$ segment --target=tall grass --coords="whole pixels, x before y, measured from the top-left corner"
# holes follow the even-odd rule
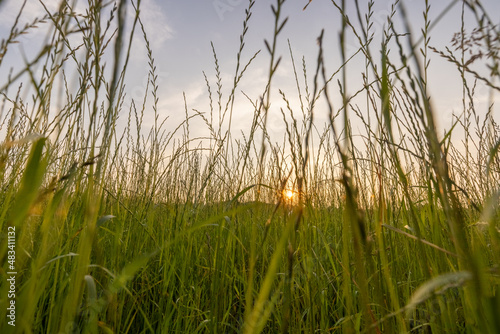
[[[1,333],[41,332],[56,333],[184,333],[367,332],[500,333],[500,209],[500,129],[494,114],[493,98],[498,88],[500,31],[479,1],[462,2],[462,29],[443,49],[432,47],[433,20],[440,20],[450,9],[434,14],[426,0],[421,31],[412,32],[405,3],[395,0],[382,31],[374,31],[374,0],[365,7],[355,0],[355,16],[347,16],[346,1],[331,1],[341,17],[339,55],[327,55],[323,31],[319,36],[314,74],[309,73],[307,61],[297,62],[289,41],[289,55],[279,55],[284,26],[291,24],[283,14],[288,1],[279,0],[271,7],[275,21],[271,39],[264,42],[265,51],[246,54],[245,39],[252,26],[253,0],[246,7],[232,86],[223,86],[223,67],[212,44],[215,76],[204,73],[208,99],[206,110],[191,110],[185,97],[185,121],[173,125],[161,115],[156,58],[140,15],[140,3],[89,1],[84,9],[63,0],[57,10],[18,28],[22,8],[11,30],[0,44],[0,66],[9,67],[4,61],[23,36],[47,31],[44,42],[1,82],[0,133],[0,205],[2,280],[0,287]],[[436,111],[429,89],[429,73],[437,56],[456,68],[462,81],[462,107],[444,133],[437,129]],[[254,111],[249,127],[240,135],[233,131],[239,87],[257,57],[269,57],[267,81],[258,97],[241,93]],[[134,34],[142,37],[148,59],[147,82],[142,100],[128,99],[126,84]],[[284,57],[290,57],[295,93],[274,86],[275,75]],[[9,325],[9,272],[15,271],[16,327]],[[277,140],[268,130],[268,114],[281,114],[285,131]],[[9,266],[8,230],[15,228],[15,270]],[[477,108],[480,87],[486,87],[492,102],[485,112]],[[363,65],[359,87],[348,87],[350,75],[361,75],[351,64],[361,58]],[[476,29],[467,33],[465,15],[476,16]],[[202,123],[209,136],[194,136],[193,125]],[[332,69],[326,59],[340,57],[340,66]],[[348,54],[353,35],[357,51]],[[285,107],[277,110],[271,101],[281,101]],[[327,124],[320,124],[318,115],[327,115]],[[133,13],[126,25],[126,11]]]

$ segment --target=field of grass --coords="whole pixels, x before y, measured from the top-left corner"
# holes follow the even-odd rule
[[[161,116],[155,60],[138,8],[140,3],[88,1],[86,10],[77,15],[70,3],[62,2],[58,10],[21,27],[16,24],[0,44],[0,65],[3,70],[12,66],[2,61],[22,38],[45,26],[49,34],[22,69],[11,71],[0,83],[0,257],[2,261],[0,289],[0,333],[500,333],[500,132],[492,99],[499,90],[500,30],[478,1],[462,2],[462,11],[475,14],[477,30],[467,33],[464,26],[450,47],[431,48],[432,25],[428,0],[421,31],[410,33],[404,2],[396,1],[387,19],[383,41],[372,38],[373,1],[360,5],[355,16],[347,16],[344,1],[331,1],[342,16],[338,54],[343,65],[334,70],[325,60],[322,35],[318,39],[318,57],[312,74],[293,54],[279,55],[276,46],[286,19],[281,12],[287,1],[278,0],[273,3],[274,32],[258,56],[269,58],[267,83],[260,96],[247,97],[255,110],[246,132],[240,135],[230,130],[235,98],[255,55],[245,53],[244,40],[251,26],[254,1],[249,0],[232,88],[222,85],[217,53],[214,48],[216,82],[205,76],[209,98],[206,112],[185,109],[185,121],[174,126]],[[447,131],[437,130],[435,109],[426,86],[431,57],[442,57],[455,66],[462,79],[461,106]],[[149,56],[148,83],[143,99],[128,103],[125,85],[133,35],[141,36]],[[365,66],[361,85],[346,89],[351,57],[345,50],[345,36],[354,37]],[[297,82],[296,92],[284,92],[272,84],[282,56],[292,58],[291,79]],[[286,131],[277,142],[268,134],[268,113],[280,113]],[[476,109],[478,86],[490,91],[491,107],[485,111]],[[207,137],[194,136],[193,121],[203,124]],[[124,6],[133,18],[124,29]],[[319,114],[328,115],[326,125],[314,121]],[[278,100],[288,106],[280,110],[270,103]],[[119,131],[118,120],[127,124]],[[400,26],[389,24],[399,19]]]

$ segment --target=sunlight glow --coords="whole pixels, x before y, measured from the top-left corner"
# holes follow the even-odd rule
[[[294,191],[290,190],[284,190],[283,193],[286,199],[288,200],[292,200],[296,195]]]

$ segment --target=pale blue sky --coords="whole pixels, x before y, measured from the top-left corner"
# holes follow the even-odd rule
[[[168,76],[165,81],[165,88],[170,98],[174,99],[167,106],[176,105],[175,99],[181,100],[182,90],[186,92],[190,106],[206,112],[208,107],[205,85],[201,72],[205,70],[214,84],[214,68],[210,42],[213,41],[223,73],[227,74],[226,93],[228,92],[234,70],[236,55],[244,14],[248,1],[239,0],[203,1],[163,1],[160,6],[164,13],[167,25],[171,28],[172,33],[169,39],[164,40],[156,55],[161,68]],[[308,65],[310,84],[313,75],[318,51],[316,40],[322,29],[325,28],[325,58],[327,69],[332,73],[340,63],[340,55],[338,45],[338,34],[341,24],[338,11],[329,0],[313,0],[304,12],[302,9],[308,1],[289,0],[285,2],[283,17],[290,17],[280,37],[279,44],[283,61],[275,82],[275,90],[281,87],[291,98],[296,96],[287,47],[287,39],[290,40],[297,64],[300,70],[300,60],[303,55]],[[273,19],[270,6],[275,1],[257,1],[253,9],[243,60],[247,60],[257,49],[263,49],[241,87],[255,99],[262,89],[269,65],[269,57],[265,49],[263,39],[272,37]],[[438,114],[437,119],[444,128],[450,125],[452,112],[458,112],[461,107],[461,83],[456,68],[438,57],[433,56],[430,74],[430,90]],[[454,6],[431,31],[431,45],[441,49],[448,45],[454,33],[460,30],[461,4],[459,0]],[[376,33],[372,47],[377,52],[382,39],[381,32],[393,1],[375,1],[373,20]],[[418,38],[423,23],[424,0],[404,0],[405,5]],[[363,57],[357,57],[349,67],[349,92],[353,93],[360,88],[361,81],[360,69],[355,67],[363,64]],[[482,2],[494,22],[500,22],[500,1],[491,0]],[[430,17],[432,21],[453,1],[431,1]],[[240,111],[241,118],[236,117],[244,129],[251,119],[250,112]],[[355,25],[359,26],[355,14],[354,1],[347,1],[348,11]],[[270,124],[281,128],[281,113],[275,112],[270,119]],[[357,50],[357,43],[348,41],[348,54]],[[472,27],[475,21],[471,15],[465,15],[466,23]],[[366,11],[367,1],[360,1],[361,9]],[[396,57],[397,50],[393,50],[392,54]],[[275,101],[275,105],[279,105],[281,101]],[[486,105],[478,105],[485,110]]]
[[[189,107],[208,112],[208,99],[202,71],[206,72],[215,92],[215,71],[210,42],[214,42],[223,78],[223,91],[226,96],[230,91],[242,25],[248,0],[142,0],[141,13],[154,53],[160,85],[160,110],[162,115],[170,117],[172,127],[184,118],[183,92],[185,91]],[[331,74],[340,64],[338,37],[341,23],[339,13],[330,0],[313,0],[306,10],[302,10],[309,0],[287,0],[284,5],[283,17],[290,17],[279,39],[279,52],[283,59],[275,79],[274,91],[281,87],[293,102],[297,97],[287,45],[287,38],[291,44],[299,71],[303,55],[308,65],[310,90],[318,51],[316,39],[324,27],[325,60],[327,71]],[[255,100],[263,90],[266,81],[269,65],[269,56],[262,41],[272,37],[273,19],[270,7],[275,1],[257,0],[251,18],[242,59],[245,63],[258,49],[263,50],[250,68],[240,87]],[[430,88],[441,125],[446,126],[451,122],[451,113],[459,111],[461,106],[461,82],[455,68],[433,55],[430,74]],[[140,99],[148,72],[145,49],[138,34],[127,85],[129,97]],[[459,1],[431,31],[431,45],[441,49],[448,44],[454,32],[460,31],[460,15],[461,5]],[[373,52],[378,52],[382,37],[380,32],[393,1],[376,0],[374,10],[374,28],[376,32],[372,48]],[[235,127],[245,129],[251,121],[252,108],[238,90],[235,106]],[[423,23],[424,0],[404,0],[417,37]],[[12,14],[21,2],[17,0],[5,0],[0,9],[0,33],[4,38],[13,20]],[[353,93],[361,87],[361,74],[363,58],[358,56],[348,67],[348,92]],[[494,22],[500,23],[500,0],[481,1]],[[452,0],[431,0],[430,16],[433,21]],[[33,17],[40,13],[41,7],[38,0],[28,0],[25,17]],[[276,134],[282,129],[281,115],[277,109],[270,117],[270,128],[276,128]],[[346,1],[354,25],[359,26],[354,11],[354,1]],[[349,39],[347,53],[355,52],[357,45]],[[45,1],[49,8],[57,8],[58,0]],[[359,0],[362,10],[366,12],[367,0]],[[326,110],[317,110],[319,120],[326,115]],[[30,37],[24,48],[31,43],[36,43],[36,37]],[[8,57],[2,66],[1,73],[5,75]],[[465,16],[468,23],[474,23],[472,16]],[[282,101],[275,100],[274,106],[283,106]],[[16,53],[10,60],[15,64]],[[394,57],[398,50],[393,50]],[[332,89],[337,87],[334,82]]]

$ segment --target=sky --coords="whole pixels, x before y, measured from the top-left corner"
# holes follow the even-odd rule
[[[210,42],[214,44],[221,69],[224,74],[227,94],[232,79],[242,26],[248,0],[218,0],[202,1],[188,0],[182,1],[144,2],[144,6],[155,3],[162,14],[169,32],[168,37],[162,39],[166,34],[157,29],[159,45],[157,55],[161,70],[166,74],[165,90],[172,99],[165,104],[173,108],[184,90],[191,107],[206,111],[208,107],[203,71],[212,79],[211,83],[215,86],[214,65]],[[310,84],[314,73],[318,51],[317,38],[324,28],[325,60],[327,71],[332,72],[340,66],[340,57],[338,37],[341,25],[339,13],[330,0],[312,0],[305,10],[308,0],[287,0],[284,5],[283,17],[289,17],[278,43],[283,60],[274,85],[283,90],[291,97],[296,96],[295,82],[291,76],[292,69],[287,43],[288,39],[294,54],[296,65],[300,69],[302,55],[308,65]],[[252,11],[243,59],[248,60],[255,51],[262,50],[241,87],[254,98],[260,95],[269,71],[269,56],[262,41],[271,39],[274,24],[270,5],[276,1],[257,1]],[[451,124],[453,112],[461,110],[461,82],[456,69],[435,55],[431,69],[430,91],[439,114],[438,119],[443,128]],[[434,27],[431,33],[431,45],[440,49],[449,44],[454,33],[460,31],[461,4],[459,0]],[[391,8],[392,1],[375,1],[373,20],[375,32],[374,45],[378,48],[382,40],[381,32]],[[417,36],[423,24],[424,0],[405,0],[404,3]],[[348,92],[353,93],[360,87],[361,77],[355,66],[363,65],[362,58],[358,57],[348,71],[352,79],[348,85]],[[482,2],[494,21],[500,23],[500,1],[492,0]],[[431,1],[430,17],[433,21],[452,1]],[[236,121],[247,126],[251,121],[251,110],[243,98],[243,106],[240,118]],[[269,124],[282,130],[281,113],[270,113]],[[349,41],[347,45],[347,54],[353,54],[357,48],[357,43]],[[348,13],[355,19],[353,1],[347,1]],[[360,1],[361,10],[366,10],[367,1]],[[466,23],[476,22],[472,16],[466,16]],[[275,100],[275,106],[284,104]],[[323,115],[326,119],[326,110]]]
[[[189,114],[193,113],[192,109],[209,114],[209,100],[203,72],[205,72],[215,94],[216,89],[215,66],[211,43],[215,48],[222,78],[223,101],[227,100],[233,80],[242,25],[249,1],[244,0],[141,0],[141,15],[153,53],[157,70],[159,89],[159,111],[162,117],[169,117],[169,126],[174,129],[184,118],[184,93],[186,97]],[[294,109],[298,109],[298,98],[288,46],[289,40],[297,68],[301,71],[303,56],[306,63],[310,91],[318,53],[317,38],[324,28],[325,65],[328,73],[333,73],[341,64],[338,37],[341,26],[341,17],[331,0],[287,0],[283,7],[282,19],[289,18],[278,39],[278,54],[283,57],[273,82],[274,94],[280,87],[288,96]],[[233,127],[238,131],[247,129],[252,120],[253,109],[241,91],[245,92],[254,101],[260,97],[267,80],[270,58],[263,41],[272,38],[274,20],[270,6],[277,1],[256,0],[250,21],[241,63],[246,63],[257,51],[261,51],[248,69],[236,94]],[[461,81],[454,66],[433,54],[429,80],[429,88],[437,113],[438,122],[443,129],[451,124],[453,112],[461,112]],[[146,86],[148,68],[145,45],[140,34],[136,34],[127,83],[128,98],[140,99]],[[448,45],[454,33],[460,31],[461,3],[457,2],[432,28],[430,45],[442,50]],[[381,32],[391,8],[392,1],[375,0],[374,9],[374,50],[378,50],[383,37]],[[21,0],[4,0],[0,6],[0,34],[2,38],[7,35]],[[361,86],[361,74],[364,64],[363,58],[357,56],[348,65],[347,94],[354,94]],[[402,0],[410,18],[414,32],[418,36],[423,23],[424,0]],[[284,127],[278,108],[286,105],[277,97],[273,101],[268,121],[270,129],[278,138]],[[24,44],[5,61],[0,72],[5,77],[6,62],[13,66],[22,59],[21,55],[31,43],[36,44],[37,35],[33,34],[23,40]],[[484,0],[483,4],[494,22],[500,23],[500,0]],[[430,18],[433,22],[453,0],[431,0]],[[44,12],[38,0],[27,0],[24,16],[26,20]],[[351,34],[347,35],[346,52],[348,56],[356,52],[357,46]],[[358,25],[353,1],[347,1],[347,11],[354,23]],[[480,109],[486,110],[488,90],[479,91]],[[59,0],[43,1],[49,9],[56,10]],[[316,120],[326,120],[327,110],[317,110]],[[362,10],[366,12],[367,0],[359,0]],[[466,21],[473,28],[474,18],[468,14]],[[87,1],[79,1],[77,8],[83,8]],[[133,17],[132,8],[128,8],[128,17]],[[152,124],[152,117],[146,117],[146,123]]]

